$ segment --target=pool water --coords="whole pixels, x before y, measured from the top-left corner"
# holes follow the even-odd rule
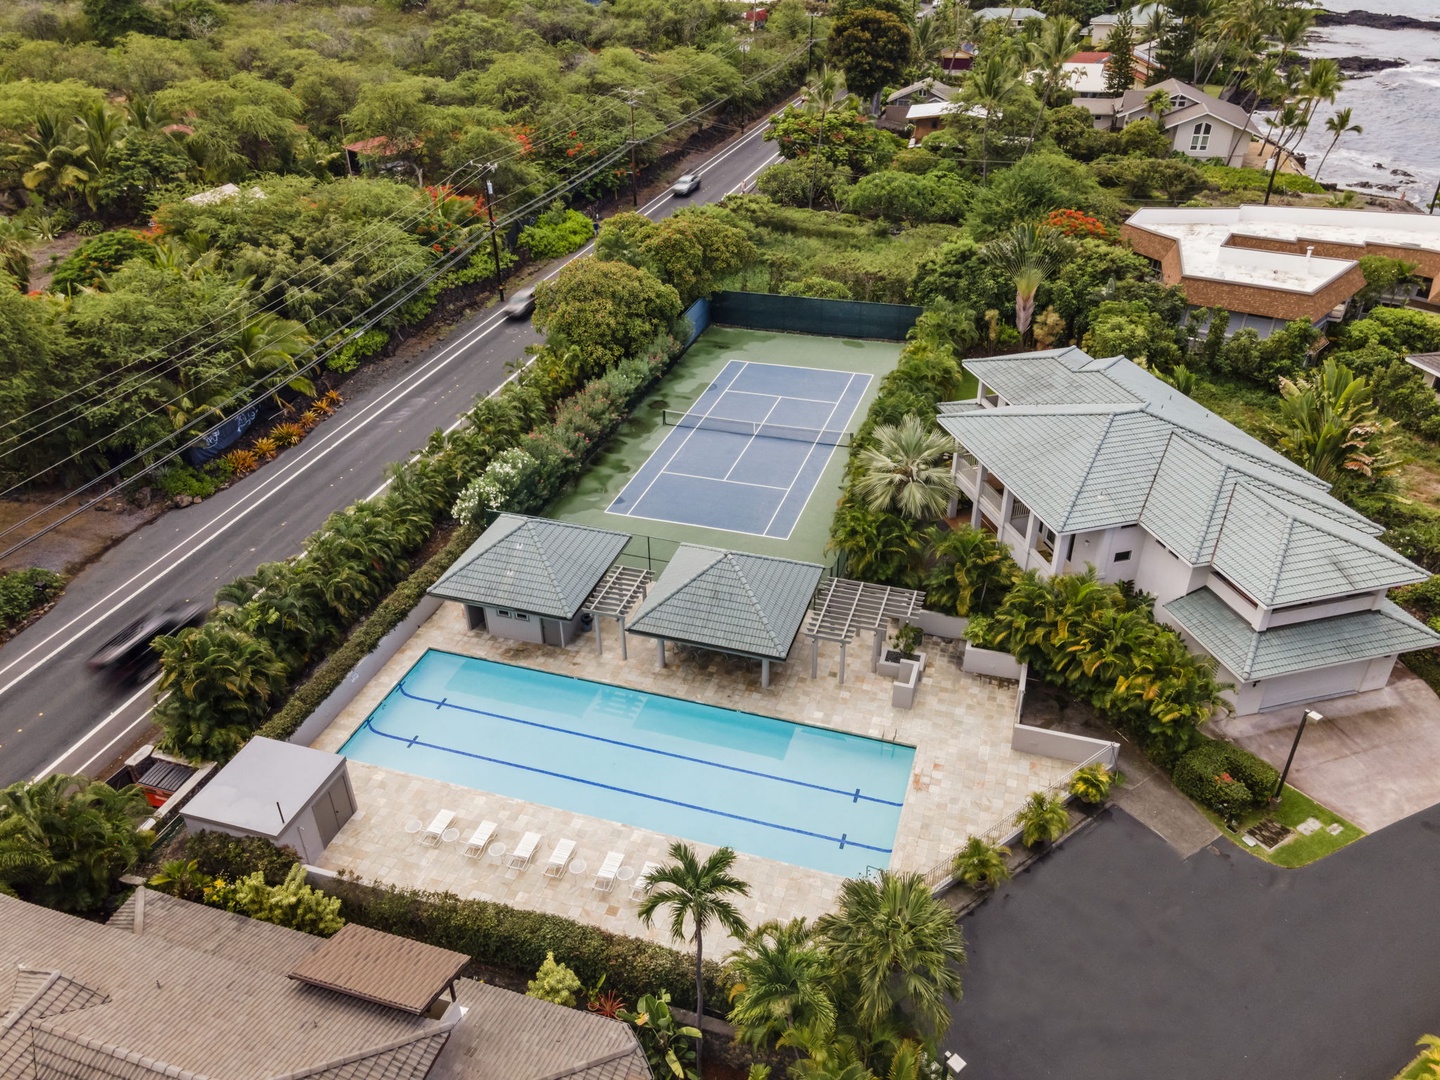
[[[342,746],[341,753],[355,760],[604,819],[840,875],[855,876],[888,866],[915,753],[912,747],[430,649]],[[469,817],[480,808],[450,807]],[[440,807],[415,807],[422,818]]]

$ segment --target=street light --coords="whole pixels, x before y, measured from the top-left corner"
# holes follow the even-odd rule
[[[1280,778],[1270,800],[1272,805],[1279,801],[1301,738],[1309,722],[1318,722],[1324,719],[1323,715],[1314,710],[1306,709],[1303,713],[1297,732]]]

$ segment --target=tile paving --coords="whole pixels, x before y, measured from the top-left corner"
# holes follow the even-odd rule
[[[591,635],[564,649],[510,641],[467,630],[461,606],[449,602],[427,621],[312,745],[335,752],[426,650],[435,648],[913,745],[917,754],[889,868],[925,872],[958,848],[967,837],[1017,807],[1028,793],[1056,782],[1073,765],[1011,750],[1016,686],[960,672],[958,646],[927,640],[929,660],[913,711],[890,706],[890,681],[868,671],[869,641],[856,642],[848,650],[845,685],[837,685],[839,647],[821,643],[819,679],[810,680],[810,642],[798,640],[789,662],[773,670],[770,690],[761,689],[759,664],[713,653],[671,653],[667,668],[659,668],[653,641],[631,636],[628,660],[621,660],[613,621],[605,625],[605,653],[599,656]],[[319,865],[366,879],[496,901],[574,918],[611,930],[666,940],[662,925],[647,933],[635,917],[629,879],[619,881],[608,895],[590,887],[607,851],[625,852],[623,878],[632,878],[647,860],[664,861],[671,836],[353,761],[348,765],[360,809],[332,841]],[[741,853],[736,872],[751,885],[751,896],[739,903],[749,922],[819,915],[832,908],[842,880],[834,875]],[[457,811],[458,840],[429,848],[405,828],[414,819],[429,820],[440,807]],[[484,818],[500,823],[495,842],[506,851],[469,859],[461,854],[471,832]],[[577,840],[575,861],[560,880],[542,873],[551,849],[562,836]],[[528,829],[545,837],[527,870],[508,869],[508,854]]]

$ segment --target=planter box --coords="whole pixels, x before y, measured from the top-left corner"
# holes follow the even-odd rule
[[[887,678],[898,681],[908,678],[906,667],[913,664],[918,665],[919,673],[923,674],[928,653],[919,649],[915,654],[915,661],[904,659],[898,651],[893,649],[887,649],[877,663],[876,669],[877,673]]]
[[[923,655],[921,660],[899,660],[898,665],[902,671],[902,675],[896,679],[892,687],[892,707],[908,709],[912,708],[917,694],[923,668]]]

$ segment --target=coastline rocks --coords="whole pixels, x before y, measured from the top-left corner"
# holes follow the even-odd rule
[[[1351,56],[1336,59],[1340,69],[1347,74],[1357,74],[1370,73],[1404,67],[1408,61],[1400,59],[1383,59],[1371,57]]]
[[[1358,9],[1344,12],[1332,12],[1324,11],[1316,13],[1314,25],[1318,28],[1338,26],[1356,26],[1387,30],[1421,30],[1440,31],[1440,21],[1420,19],[1409,16],[1377,13]]]

